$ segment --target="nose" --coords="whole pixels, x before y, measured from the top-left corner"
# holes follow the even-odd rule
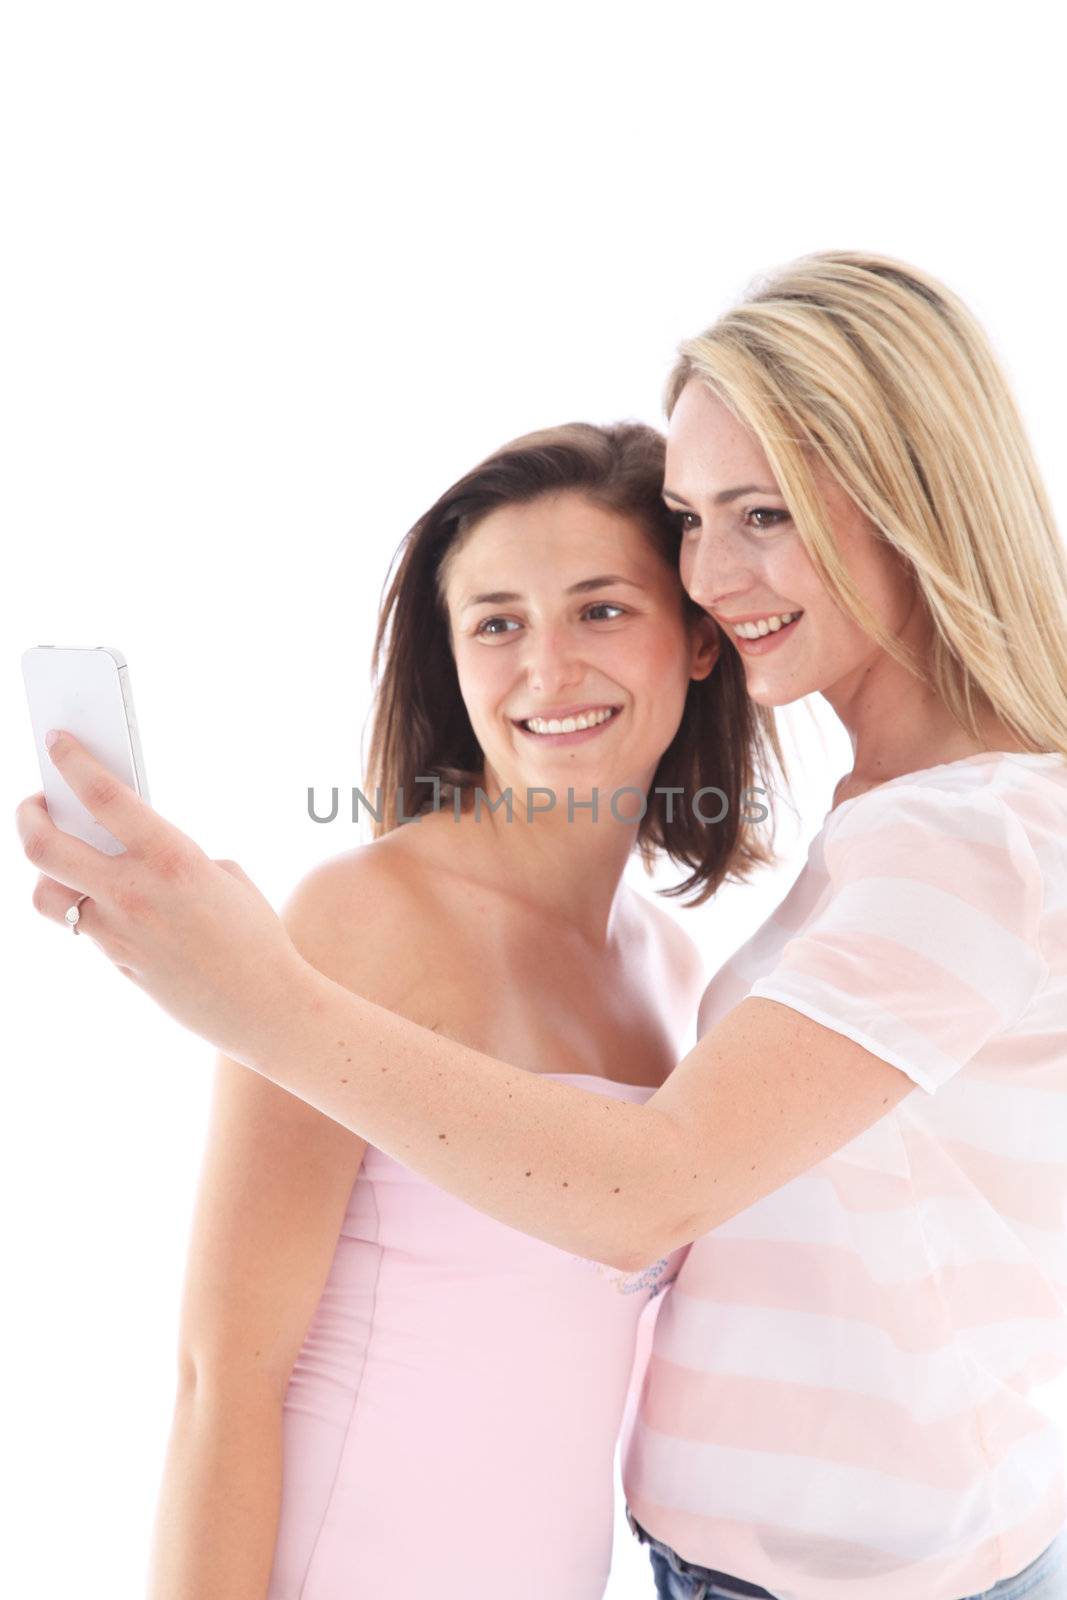
[[[553,695],[581,680],[583,669],[575,642],[569,628],[545,626],[539,629],[531,629],[526,642],[526,666],[530,688],[538,694]]]
[[[729,596],[746,594],[752,587],[754,577],[743,547],[727,535],[711,537],[705,534],[696,541],[682,546],[680,558],[680,575],[683,586],[692,599],[706,611],[711,612],[720,606]]]

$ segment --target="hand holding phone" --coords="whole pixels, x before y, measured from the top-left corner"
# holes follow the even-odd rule
[[[43,737],[51,727],[71,732],[99,762],[149,804],[149,798],[126,661],[121,652],[110,647],[70,648],[45,645],[27,649],[21,658],[47,810],[57,827],[110,855],[122,853],[126,847],[96,820],[63,779],[47,752]]]

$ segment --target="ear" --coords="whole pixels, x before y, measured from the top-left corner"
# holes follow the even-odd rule
[[[690,673],[690,678],[696,681],[706,679],[713,669],[721,653],[722,639],[718,625],[707,613],[703,613],[691,623],[691,635],[692,651]]]

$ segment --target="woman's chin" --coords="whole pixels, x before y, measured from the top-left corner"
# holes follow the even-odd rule
[[[754,677],[747,682],[748,697],[753,704],[769,709],[775,709],[787,706],[817,691],[818,686],[814,684],[778,683],[771,681],[761,681]]]

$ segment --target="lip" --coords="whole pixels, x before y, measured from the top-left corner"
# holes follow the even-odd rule
[[[585,729],[556,734],[536,734],[522,725],[521,721],[512,719],[518,732],[525,737],[541,746],[556,748],[567,747],[587,742],[602,734],[616,722],[622,713],[622,707],[612,706],[616,714],[604,722]],[[606,708],[605,703],[592,702],[561,714],[563,715],[577,715],[581,710]],[[559,718],[561,713],[557,711],[549,713],[535,713],[531,714],[548,720],[549,715]]]
[[[741,615],[727,618],[716,614],[715,620],[723,625],[732,627],[738,625],[751,622],[758,622],[766,620],[773,616],[783,615],[795,611],[800,611],[802,615],[802,608],[790,607],[783,607],[773,613],[764,613]]]
[[[783,643],[790,637],[803,618],[803,612],[795,620],[779,630],[770,632],[757,640],[751,640],[731,633],[731,640],[742,654],[759,656],[768,653]]]
[[[561,707],[540,709],[530,713],[522,719],[511,719],[516,722],[528,720],[531,716],[544,720],[561,719],[567,716],[574,716],[596,710],[605,709],[620,709],[614,702],[600,701],[575,703]]]

